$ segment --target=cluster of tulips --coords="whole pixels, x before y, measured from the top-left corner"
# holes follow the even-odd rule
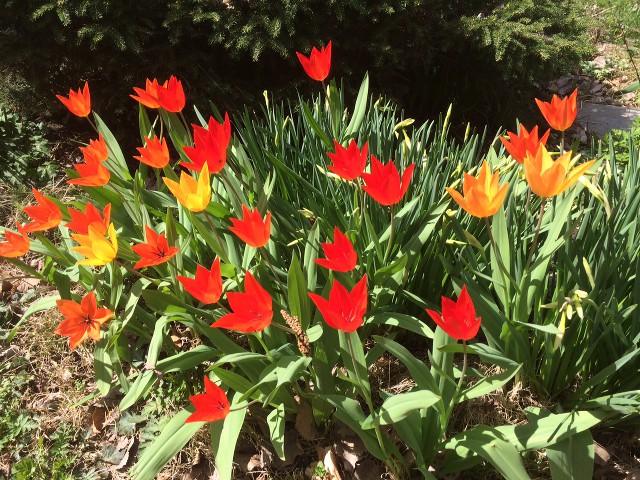
[[[180,248],[170,244],[165,234],[158,234],[152,225],[144,224],[145,242],[130,246],[140,259],[131,267],[118,259],[118,236],[111,218],[111,203],[101,211],[88,201],[83,211],[70,207],[64,213],[57,204],[33,188],[37,204],[23,209],[32,222],[17,226],[17,233],[5,229],[6,242],[0,243],[0,256],[18,258],[30,251],[29,234],[56,228],[65,220],[64,227],[75,233],[70,236],[79,245],[72,249],[83,257],[77,264],[99,267],[114,263],[133,274],[156,281],[142,273],[141,269],[172,262]],[[178,180],[171,162],[167,140],[162,136],[147,138],[136,159],[156,171],[158,177],[164,172],[163,182],[181,205],[191,213],[203,215],[217,236],[206,211],[212,196],[211,175],[219,174],[226,182],[224,171],[231,138],[231,123],[227,114],[221,124],[211,116],[206,127],[193,125],[193,145],[182,147],[189,160],[178,163],[183,169]],[[248,270],[244,277],[244,292],[225,292],[229,309],[220,304],[223,293],[220,258],[216,258],[210,268],[198,265],[194,277],[176,276],[177,280],[190,295],[204,305],[218,305],[227,312],[210,326],[251,334],[262,331],[273,323],[272,298]],[[554,160],[546,147],[550,131],[539,137],[537,126],[529,131],[521,125],[518,134],[510,132],[502,141],[509,154],[524,167],[524,175],[532,191],[545,200],[561,193],[573,185],[591,166],[593,161],[571,168],[572,151],[564,152]],[[360,148],[354,139],[346,147],[334,140],[335,151],[326,153],[332,163],[328,169],[346,182],[351,182],[381,205],[393,207],[403,199],[410,185],[415,165],[411,164],[401,174],[392,161],[384,164],[368,152],[367,142]],[[328,299],[315,293],[308,293],[329,327],[345,332],[353,332],[363,325],[368,300],[367,277],[365,273],[351,291],[334,278]],[[74,349],[88,338],[99,341],[102,326],[116,314],[98,304],[95,292],[91,290],[79,303],[71,300],[58,300],[57,305],[64,318],[54,333],[70,338],[70,348]],[[470,215],[487,219],[498,211],[507,194],[508,184],[500,185],[499,172],[492,172],[485,160],[476,177],[465,172],[462,195],[452,187],[445,190]],[[464,342],[476,336],[481,323],[467,289],[463,287],[456,302],[443,296],[441,313],[426,310],[434,322],[453,338]],[[69,184],[90,188],[102,188],[110,183],[109,149],[103,135],[81,148],[85,163],[74,166],[78,176],[69,180]],[[136,88],[132,97],[147,108],[182,114],[186,100],[181,81],[173,76],[167,81],[147,80],[145,88]],[[258,249],[269,265],[269,254],[264,247],[270,241],[271,213],[265,215],[242,204],[242,218],[230,218],[228,229],[246,244]],[[205,393],[189,397],[196,410],[185,422],[211,422],[225,418],[232,409],[224,391],[205,375],[204,380]],[[358,254],[348,236],[335,226],[332,242],[321,244],[326,257],[315,260],[318,265],[336,272],[350,272],[357,266]],[[550,126],[563,133],[575,122],[577,90],[567,98],[553,97],[551,103],[536,101]],[[322,82],[328,77],[331,63],[331,41],[324,49],[313,49],[309,58],[298,52],[301,64],[311,79]],[[89,86],[85,83],[83,90],[70,91],[68,97],[58,96],[71,113],[90,121],[91,105]]]

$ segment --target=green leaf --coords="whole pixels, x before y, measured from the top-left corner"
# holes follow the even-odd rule
[[[311,310],[307,284],[299,262],[297,257],[294,253],[289,269],[287,277],[287,286],[289,306],[291,315],[298,318],[303,330],[307,329],[310,323],[311,318]]]
[[[344,134],[345,138],[349,138],[356,135],[359,130],[365,115],[369,98],[368,99],[369,81],[368,73],[366,73],[361,84],[354,108],[354,110],[350,121]]]
[[[376,415],[375,420],[371,414],[361,425],[363,429],[373,428],[376,422],[380,425],[386,425],[399,422],[408,417],[411,413],[421,409],[427,408],[433,405],[440,400],[439,396],[428,390],[419,390],[395,395],[394,395],[385,400]]]
[[[470,399],[479,397],[490,393],[501,387],[511,380],[521,369],[521,365],[518,365],[514,368],[512,368],[490,377],[483,377],[475,384],[462,392],[458,400],[458,404]]]
[[[277,408],[271,411],[267,417],[267,421],[269,428],[271,441],[274,448],[275,452],[281,460],[285,460],[284,442],[285,420],[285,411],[284,404],[280,404]]]
[[[393,312],[391,313],[386,313],[376,314],[372,316],[367,320],[367,324],[375,324],[399,327],[425,337],[429,338],[433,338],[434,332],[423,322],[412,316]]]
[[[97,341],[94,352],[94,369],[97,388],[102,396],[106,396],[111,387],[113,372],[112,362],[107,351],[107,346],[109,342],[109,338],[105,334],[98,343]]]
[[[552,480],[562,480],[589,479],[593,477],[594,463],[594,442],[590,430],[586,430],[546,448],[546,452],[550,467]]]
[[[243,425],[247,409],[241,408],[237,410],[230,412],[224,420],[212,423],[210,428],[212,452],[215,458],[215,463],[219,476],[219,480],[231,480],[233,471],[233,461],[235,449],[239,434]],[[231,408],[237,407],[241,394],[236,392],[233,397],[231,403]]]

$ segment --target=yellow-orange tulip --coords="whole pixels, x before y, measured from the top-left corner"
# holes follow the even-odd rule
[[[200,173],[198,180],[184,172],[181,172],[180,181],[179,183],[167,178],[163,178],[164,182],[173,194],[184,207],[193,212],[199,212],[204,210],[210,203],[212,193],[208,165],[205,163]]]
[[[486,161],[484,161],[477,178],[464,172],[463,190],[464,196],[457,191],[451,188],[445,187],[447,191],[456,202],[468,213],[476,217],[483,218],[494,215],[498,210],[503,202],[507,192],[508,183],[506,183],[500,188],[499,181],[499,172],[492,174],[490,169]]]
[[[108,231],[108,239],[103,235],[99,231],[94,225],[89,225],[87,235],[77,234],[72,235],[73,239],[81,245],[71,249],[87,258],[77,264],[98,266],[107,265],[116,258],[118,249],[117,238],[114,225],[110,224]]]
[[[554,161],[551,157],[544,145],[541,144],[535,156],[528,152],[524,161],[525,177],[532,191],[541,197],[546,198],[555,196],[563,192],[577,182],[580,176],[584,174],[593,164],[595,160],[587,162],[575,168],[569,172],[569,166],[572,154],[572,151],[567,152]]]

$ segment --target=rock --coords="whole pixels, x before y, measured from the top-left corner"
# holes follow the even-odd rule
[[[606,59],[604,55],[599,55],[590,62],[597,68],[601,69],[605,68],[606,64]]]
[[[590,92],[592,94],[597,94],[603,91],[603,85],[599,82],[597,82],[591,87]]]

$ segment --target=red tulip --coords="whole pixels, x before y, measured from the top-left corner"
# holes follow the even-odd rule
[[[397,204],[405,194],[409,186],[414,168],[415,164],[410,165],[405,169],[401,180],[399,172],[391,160],[384,166],[375,156],[371,155],[371,173],[363,173],[362,177],[365,183],[363,190],[369,194],[372,198],[382,205],[388,206]]]
[[[357,283],[351,292],[336,280],[334,280],[328,301],[315,293],[309,293],[310,297],[322,314],[326,323],[332,328],[346,332],[353,332],[363,324],[363,319],[366,312],[368,296],[366,284],[367,277],[364,275],[361,281]]]
[[[333,165],[328,166],[328,169],[345,180],[353,180],[360,177],[363,173],[367,163],[368,155],[368,143],[365,143],[361,152],[359,149],[355,140],[352,139],[347,150],[341,144],[334,140],[335,153],[326,153],[332,161]]]
[[[99,138],[96,140],[90,140],[89,146],[80,147],[86,162],[92,161],[103,162],[108,159],[108,148],[102,134],[99,134]]]
[[[330,270],[341,272],[348,272],[354,269],[357,263],[358,257],[356,252],[352,244],[345,234],[340,231],[338,227],[334,227],[334,243],[322,243],[321,245],[325,253],[326,259],[316,259],[314,262]]]
[[[110,179],[110,172],[102,163],[92,158],[88,158],[86,163],[73,165],[76,170],[81,176],[78,178],[68,180],[67,183],[75,185],[97,187],[106,185]]]
[[[210,174],[218,173],[224,166],[226,162],[227,149],[229,145],[231,136],[231,128],[228,114],[225,113],[225,120],[221,125],[211,116],[208,123],[208,129],[193,124],[195,143],[195,147],[183,147],[183,149],[191,161],[179,163],[186,168],[197,171],[201,171],[204,163],[208,164]]]
[[[233,313],[226,314],[210,326],[216,328],[221,328],[248,333],[261,331],[270,325],[273,315],[272,304],[272,300],[269,294],[255,279],[248,270],[245,277],[245,293],[235,292],[228,292],[227,297],[230,307]]]
[[[197,265],[196,275],[194,279],[182,276],[176,276],[176,279],[184,286],[185,290],[198,300],[204,304],[212,304],[218,302],[222,293],[222,280],[220,270],[220,261],[217,257],[212,265],[211,270],[208,270],[200,265]]]
[[[481,321],[480,317],[475,318],[475,309],[465,284],[460,292],[457,302],[443,296],[442,299],[442,315],[432,310],[426,310],[429,315],[439,327],[443,329],[448,335],[457,340],[469,340],[476,336],[480,327]]]
[[[74,349],[88,338],[98,341],[100,340],[100,332],[101,326],[114,316],[114,313],[106,308],[98,308],[94,290],[84,296],[80,303],[69,300],[56,300],[58,308],[65,318],[56,329],[54,333],[66,337],[70,337],[70,350]]]
[[[56,96],[69,110],[73,114],[80,117],[87,117],[91,111],[90,93],[87,81],[86,81],[82,90],[78,89],[77,93],[70,89],[68,98],[57,94]]]
[[[196,411],[185,420],[185,423],[202,422],[214,422],[225,418],[230,413],[230,404],[224,391],[205,375],[204,378],[205,393],[191,396],[189,398],[196,410]]]
[[[536,126],[528,133],[524,125],[520,125],[520,130],[519,134],[508,132],[508,140],[504,137],[500,137],[501,141],[510,155],[519,163],[523,164],[527,153],[529,153],[533,156],[535,156],[539,148],[540,144],[546,145],[550,132],[549,128],[547,132],[538,140],[538,126]]]
[[[7,241],[0,243],[0,257],[15,258],[25,255],[30,250],[30,241],[25,230],[24,226],[22,226],[16,221],[19,234],[17,234],[5,229],[4,234]]]
[[[332,43],[331,41],[319,51],[313,46],[310,56],[307,57],[300,53],[296,52],[298,58],[308,76],[314,80],[319,81],[324,81],[327,77],[329,73],[331,65],[331,57]]]
[[[258,209],[251,211],[244,205],[242,206],[243,214],[243,219],[232,218],[230,219],[233,224],[229,229],[239,237],[242,241],[251,246],[257,248],[263,247],[268,243],[270,235],[271,219],[271,213],[268,212],[264,221]]]
[[[142,258],[134,265],[134,269],[161,264],[172,258],[179,250],[179,248],[169,246],[164,233],[159,235],[152,229],[145,225],[146,237],[147,242],[131,246],[132,250]]]
[[[186,102],[185,94],[181,82],[175,76],[171,76],[167,82],[161,86],[158,85],[156,90],[157,94],[157,103],[167,111],[176,113],[182,111]]]
[[[24,226],[26,232],[42,231],[51,229],[56,227],[62,222],[62,214],[58,206],[52,201],[43,196],[36,188],[31,188],[38,204],[37,206],[29,206],[24,208],[24,212],[35,221]]]

